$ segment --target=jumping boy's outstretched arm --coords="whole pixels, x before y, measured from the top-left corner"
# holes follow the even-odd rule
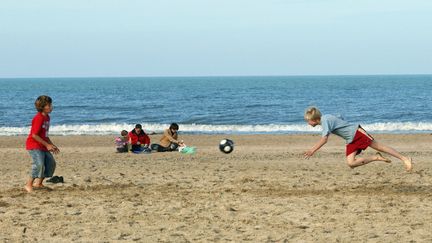
[[[325,144],[327,143],[329,135],[322,137],[312,148],[304,153],[304,158],[307,159],[308,159],[317,151]]]

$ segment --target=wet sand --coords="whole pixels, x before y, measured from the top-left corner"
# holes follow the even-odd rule
[[[25,192],[23,187],[30,169],[31,159],[24,147],[25,137],[0,137],[0,169],[3,176],[0,191],[0,242],[63,242],[67,241],[90,242],[136,241],[141,242],[206,242],[210,241],[295,242],[432,242],[432,134],[408,135],[375,135],[376,139],[414,158],[415,165],[412,173],[405,172],[403,163],[393,158],[393,163],[378,162],[352,169],[345,164],[344,141],[333,135],[327,144],[312,159],[304,160],[301,154],[320,138],[316,135],[244,135],[228,136],[237,143],[234,152],[227,155],[218,151],[218,141],[227,136],[219,135],[186,135],[181,137],[189,145],[197,147],[197,155],[185,155],[177,152],[144,154],[119,154],[114,152],[113,136],[51,136],[62,152],[56,156],[57,164],[56,175],[64,177],[65,183],[61,184],[44,183],[51,189],[36,190],[32,193]],[[160,135],[152,135],[152,141],[158,141]],[[373,149],[368,149],[365,154],[374,154]]]

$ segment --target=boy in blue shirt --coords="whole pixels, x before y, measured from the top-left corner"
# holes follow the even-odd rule
[[[309,150],[304,153],[305,158],[308,159],[325,144],[327,143],[329,135],[332,133],[346,139],[346,152],[347,164],[352,168],[364,165],[376,161],[381,161],[389,163],[392,161],[384,157],[378,152],[375,156],[365,158],[359,157],[355,157],[368,147],[370,147],[378,151],[389,154],[401,160],[404,164],[407,171],[411,171],[413,167],[412,162],[412,158],[404,156],[392,148],[378,142],[370,135],[358,124],[352,124],[332,115],[322,115],[318,108],[314,107],[309,107],[305,112],[304,117],[307,123],[313,127],[317,125],[321,125],[323,129],[322,132],[322,138]]]

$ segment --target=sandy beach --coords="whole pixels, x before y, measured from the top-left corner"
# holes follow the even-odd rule
[[[301,155],[320,138],[316,135],[237,135],[228,137],[234,140],[236,146],[234,152],[226,155],[218,151],[218,142],[226,135],[185,135],[181,137],[189,145],[197,147],[197,155],[185,155],[177,152],[144,154],[116,154],[112,136],[51,136],[52,141],[60,147],[61,153],[55,156],[57,161],[56,175],[64,177],[65,184],[44,183],[51,189],[36,190],[32,193],[26,193],[23,187],[30,169],[31,159],[24,147],[25,137],[0,137],[0,154],[2,181],[0,191],[0,242],[71,242],[113,242],[118,241],[135,242],[241,242],[245,241],[260,242],[432,242],[432,134],[408,134],[403,135],[374,135],[376,139],[414,158],[415,165],[412,173],[405,172],[403,164],[395,158],[391,164],[377,162],[351,170],[345,163],[344,140],[331,135],[329,143],[310,160],[304,160]],[[158,142],[160,135],[151,135],[152,142]],[[373,154],[374,150],[368,149],[364,154]]]

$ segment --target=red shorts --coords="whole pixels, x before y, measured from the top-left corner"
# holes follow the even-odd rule
[[[356,152],[356,155],[359,154],[369,146],[370,146],[373,140],[373,137],[369,135],[369,137],[363,133],[357,130],[355,134],[354,138],[352,142],[346,145],[346,156],[350,155],[351,153]]]

